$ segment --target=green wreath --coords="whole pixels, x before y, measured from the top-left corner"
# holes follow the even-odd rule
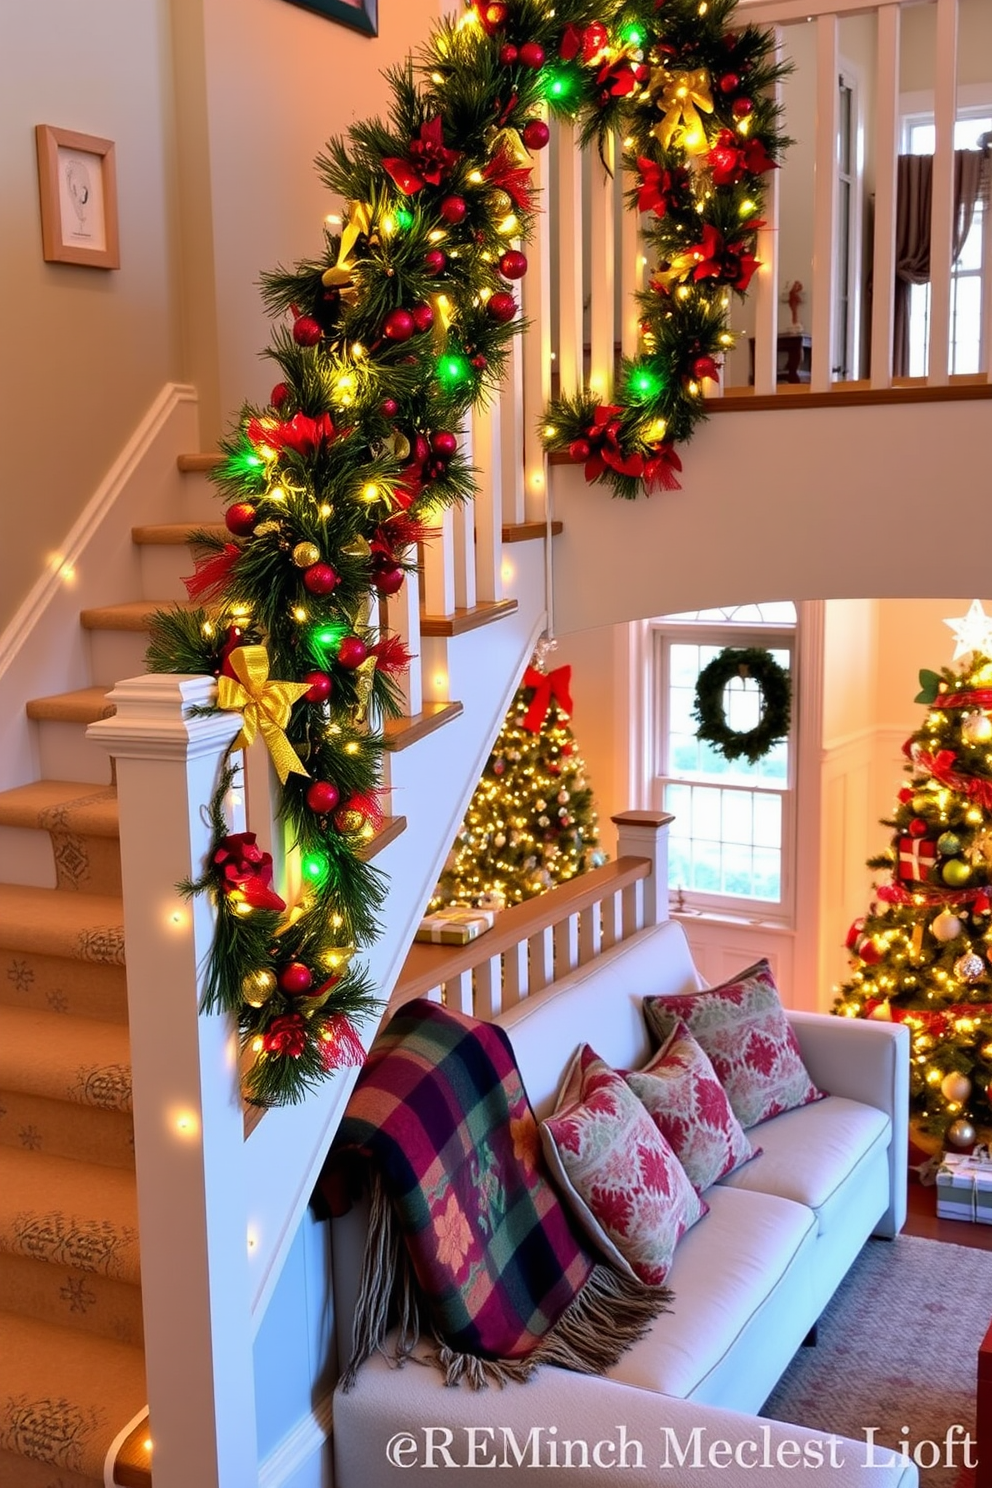
[[[728,760],[733,761],[743,756],[752,764],[767,755],[775,743],[788,735],[791,719],[791,681],[788,673],[765,648],[728,648],[723,650],[701,671],[697,680],[693,715],[699,725],[696,737],[711,744]],[[760,722],[752,729],[747,731],[733,730],[728,726],[724,704],[724,696],[727,683],[737,676],[749,678],[757,682],[761,692],[762,702]]]

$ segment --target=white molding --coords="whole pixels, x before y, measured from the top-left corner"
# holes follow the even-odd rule
[[[121,1429],[114,1438],[109,1447],[105,1459],[103,1473],[104,1488],[116,1488],[116,1481],[114,1473],[117,1457],[127,1438],[138,1425],[149,1414],[147,1405],[135,1414]]]
[[[118,709],[115,715],[88,725],[87,737],[105,746],[114,757],[157,759],[195,759],[226,746],[240,731],[242,720],[240,713],[224,712],[190,719],[188,709],[212,706],[216,699],[216,681],[209,675],[151,673],[118,682],[108,696]]]
[[[311,1458],[326,1447],[332,1432],[333,1408],[333,1392],[329,1392],[317,1400],[312,1410],[283,1438],[278,1447],[259,1465],[259,1488],[280,1488]]]

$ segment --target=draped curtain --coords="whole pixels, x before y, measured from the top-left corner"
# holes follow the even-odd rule
[[[933,155],[903,155],[898,158],[893,367],[895,375],[908,376],[910,285],[927,283],[930,278],[931,218],[933,171]],[[956,150],[954,156],[953,260],[957,260],[971,227],[976,205],[982,190],[986,159],[982,151]]]

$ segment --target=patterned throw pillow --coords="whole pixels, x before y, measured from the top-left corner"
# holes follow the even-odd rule
[[[669,1039],[642,1070],[625,1072],[625,1081],[647,1110],[659,1130],[672,1147],[695,1189],[703,1190],[756,1155],[761,1149],[754,1149],[733,1112],[707,1054],[680,1018]]]
[[[783,1112],[821,1098],[806,1069],[795,1037],[789,1026],[767,960],[763,959],[720,986],[682,995],[644,998],[643,1006],[648,1025],[659,1039],[667,1040],[679,1019],[683,1020],[711,1060],[717,1076],[741,1125],[746,1129]]]
[[[555,1112],[540,1127],[546,1157],[581,1226],[620,1268],[650,1286],[661,1286],[671,1266],[676,1244],[686,1230],[709,1210],[696,1193],[673,1151],[624,1080],[585,1044],[579,1050],[566,1077]]]

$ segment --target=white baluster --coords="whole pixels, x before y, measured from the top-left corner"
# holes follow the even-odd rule
[[[901,10],[896,6],[887,6],[878,11],[876,91],[876,127],[874,245],[871,344],[871,381],[873,388],[892,386],[893,364],[897,168],[899,148],[899,61]]]
[[[954,200],[954,130],[956,111],[958,0],[937,0],[934,93],[934,112],[936,140],[933,162],[932,214],[931,219],[929,340],[928,379],[929,385],[948,385],[950,368],[951,314],[951,278],[953,246]]]
[[[582,184],[582,155],[578,147],[578,131],[572,123],[557,126],[558,141],[557,160],[558,175],[557,268],[559,316],[558,367],[561,394],[572,394],[582,385],[584,374]]]
[[[602,947],[601,902],[597,902],[589,907],[581,916],[579,930],[579,964],[583,965],[595,958],[601,953]]]
[[[413,658],[408,671],[397,676],[396,680],[407,716],[416,716],[423,709],[423,658],[421,652],[420,623],[420,581],[418,572],[412,571],[407,574],[404,584],[396,594],[388,597],[385,605],[388,629],[402,640]],[[405,562],[410,556],[409,549],[403,556]]]
[[[524,479],[523,381],[523,353],[520,336],[516,336],[511,343],[501,390],[499,427],[501,442],[502,498],[502,520],[507,524],[522,523],[525,517]]]
[[[612,390],[614,373],[615,243],[615,213],[616,179],[606,172],[597,156],[593,156],[591,164],[591,224],[590,247],[591,275],[591,356],[589,386],[602,401],[607,401]],[[611,135],[604,141],[604,156],[610,169],[614,169],[616,153],[615,137]]]
[[[548,926],[529,937],[529,988],[532,993],[540,990],[549,985],[554,979],[554,953],[552,928]]]
[[[472,444],[475,463],[478,469],[476,497],[474,503],[476,578],[476,594],[480,601],[497,601],[503,598],[502,561],[502,455],[499,425],[502,404],[493,398],[485,408],[476,408],[472,415]]]
[[[424,547],[424,604],[427,614],[449,616],[455,609],[454,513],[450,507],[443,512],[431,518],[431,525],[440,529],[439,535]]]
[[[476,965],[474,978],[475,990],[475,1017],[489,1021],[497,1016],[501,1009],[501,957],[496,955]]]
[[[761,263],[755,283],[754,360],[754,387],[756,395],[774,394],[777,390],[778,342],[779,231],[780,215],[780,171],[772,171],[765,178],[766,201],[762,216],[767,225],[758,234],[757,255]],[[773,28],[776,56],[780,58],[782,46],[782,28]],[[776,83],[772,96],[780,104],[782,97],[781,83]]]
[[[837,145],[839,121],[838,54],[838,24],[836,15],[820,15],[817,20],[816,128],[811,336],[811,392],[829,391],[832,380],[834,305],[834,256],[837,220]]]
[[[547,210],[537,215],[533,238],[527,249],[528,271],[521,284],[523,307],[529,326],[524,342],[524,401],[523,414],[525,515],[528,520],[544,519],[547,484],[546,457],[540,435],[541,422],[551,394],[551,227]],[[547,206],[548,162],[547,151],[539,151],[533,158],[533,186],[541,191],[541,203]]]
[[[555,968],[556,976],[560,978],[579,964],[579,917],[577,912],[569,915],[554,926]]]
[[[503,956],[503,1000],[505,1008],[513,1005],[527,996],[529,988],[528,971],[528,949],[526,941],[520,941],[505,952]]]

